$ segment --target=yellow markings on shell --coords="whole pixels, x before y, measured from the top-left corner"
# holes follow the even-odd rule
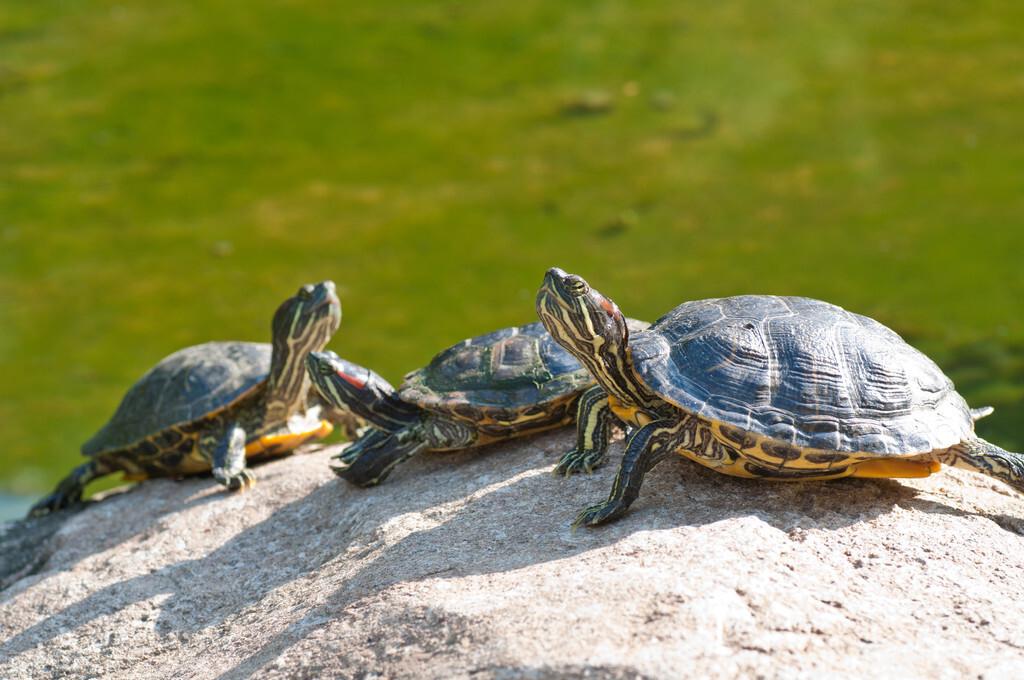
[[[920,478],[927,477],[941,469],[941,463],[934,461],[929,461],[898,459],[882,459],[868,461],[855,465],[851,476],[862,478]]]
[[[150,460],[155,466],[164,470],[166,474],[172,477],[181,477],[209,472],[211,463],[199,453],[199,449],[196,445],[190,453],[185,456],[176,464],[169,468],[160,462],[159,457],[155,457]],[[125,470],[122,476],[123,481],[139,481],[150,479],[151,475],[141,469],[131,471]]]
[[[715,466],[697,456],[681,450],[680,454],[724,474],[749,478],[762,476],[748,471],[743,464],[744,459],[751,461],[762,467],[784,470],[819,470],[822,474],[789,478],[763,477],[775,481],[801,481],[828,480],[846,477],[875,478],[919,478],[926,477],[940,470],[942,465],[934,460],[899,458],[876,458],[873,453],[853,452],[849,453],[797,447],[780,442],[748,431],[750,445],[742,448],[723,434],[720,423],[707,420],[714,437],[741,455],[735,463]],[[771,453],[770,447],[785,446],[800,454],[798,458],[783,460]],[[814,462],[808,459],[808,455],[841,453],[846,457],[830,462]]]
[[[712,470],[719,473],[731,476],[745,478],[754,478],[758,476],[753,474],[743,466],[744,459],[740,458],[735,462],[712,462],[707,459],[683,449],[676,452],[686,458]]]
[[[315,439],[322,439],[331,433],[335,427],[328,421],[322,419],[316,428],[306,431],[300,432],[264,435],[246,444],[245,452],[247,457],[268,452],[278,453],[291,450]]]

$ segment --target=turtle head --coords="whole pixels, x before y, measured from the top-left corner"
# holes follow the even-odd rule
[[[300,287],[296,294],[284,301],[275,312],[272,323],[273,351],[270,379],[272,403],[275,413],[283,409],[288,415],[302,405],[309,387],[302,362],[308,352],[322,349],[339,326],[341,317],[341,307],[333,281],[328,280],[315,284],[307,284]]]
[[[346,360],[331,351],[313,351],[306,356],[306,370],[314,385],[325,401],[337,408],[349,410],[378,427],[387,430],[392,430],[410,423],[418,417],[419,409],[400,400],[392,386],[382,377],[369,369]]]
[[[554,339],[581,362],[608,393],[627,404],[646,404],[650,399],[649,393],[636,379],[628,352],[630,326],[637,330],[644,328],[647,324],[629,320],[623,315],[615,303],[590,286],[584,279],[557,268],[547,270],[536,300],[537,312],[544,326]]]
[[[336,293],[335,283],[328,280],[315,284],[307,284],[300,287],[296,294],[284,301],[276,311],[272,324],[272,330],[275,341],[279,339],[286,341],[296,347],[317,344],[313,349],[321,349],[337,329],[341,319],[341,305]]]
[[[630,335],[626,319],[615,303],[590,286],[583,278],[566,272],[558,268],[551,268],[546,273],[536,301],[538,315],[549,333],[564,347],[589,367],[596,362],[601,362],[608,352],[624,351]]]

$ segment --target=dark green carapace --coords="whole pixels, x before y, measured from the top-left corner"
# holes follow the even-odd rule
[[[314,285],[306,285],[279,307],[272,321],[272,344],[239,342],[213,342],[186,348],[163,359],[128,390],[110,421],[82,446],[82,453],[90,458],[33,507],[29,514],[40,515],[78,503],[86,484],[99,477],[119,471],[132,481],[154,477],[176,477],[212,471],[214,477],[228,489],[243,489],[256,479],[246,465],[247,457],[279,456],[312,439],[326,436],[334,427],[324,419],[323,406],[312,392],[303,364],[307,352],[322,349],[340,324],[341,308],[333,282],[327,281]],[[328,417],[349,426],[351,417],[335,410]]]

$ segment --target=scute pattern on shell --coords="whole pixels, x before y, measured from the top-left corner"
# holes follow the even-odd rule
[[[463,341],[437,354],[427,366],[407,375],[398,393],[402,399],[418,406],[463,417],[470,417],[471,409],[513,411],[567,398],[593,383],[592,378],[576,359],[552,339],[539,321],[522,326],[507,328]]]
[[[90,456],[125,447],[172,426],[194,421],[224,408],[263,384],[269,374],[272,346],[264,343],[228,342],[211,342],[182,349],[166,357],[144,375],[128,390],[110,421],[82,446],[82,454]]]
[[[824,302],[800,297],[742,296],[687,302],[671,311],[629,342],[637,374],[654,391],[679,408],[804,448],[901,456],[947,448],[972,436],[973,425],[967,404],[938,366],[891,330],[874,320]]]

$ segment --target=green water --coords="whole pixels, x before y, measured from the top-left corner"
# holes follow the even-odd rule
[[[890,324],[942,363],[972,402],[997,406],[981,433],[1008,447],[1024,447],[1024,175],[1024,81],[1022,77],[1024,6],[1020,2],[764,2],[705,3],[601,1],[486,3],[415,1],[379,3],[181,1],[176,3],[17,0],[0,5],[0,376],[0,488],[27,494],[45,489],[78,461],[77,447],[108,418],[126,387],[161,357],[185,345],[213,339],[268,340],[271,313],[301,283],[331,277],[345,304],[342,327],[330,347],[394,380],[458,338],[533,319],[532,298],[544,270],[553,264],[584,275],[632,316],[652,318],[683,300],[750,292],[797,294],[827,299]]]
[[[0,523],[6,521],[23,517],[28,510],[35,498],[26,496],[16,496],[0,493]]]

